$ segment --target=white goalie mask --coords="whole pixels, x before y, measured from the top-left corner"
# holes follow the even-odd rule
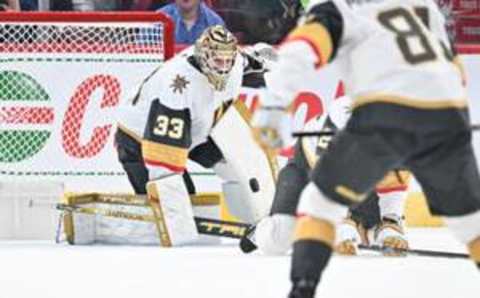
[[[209,81],[217,91],[223,91],[234,64],[237,53],[237,41],[233,34],[224,27],[219,25],[218,25],[207,28],[195,43],[195,50],[194,55],[203,73],[205,74]]]

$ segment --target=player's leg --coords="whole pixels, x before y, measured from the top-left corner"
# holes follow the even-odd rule
[[[366,229],[370,229],[374,227],[380,223],[380,219],[379,198],[378,194],[376,192],[372,192],[368,195],[367,199],[359,204],[356,204],[350,207],[350,215],[351,219],[360,224]]]
[[[370,192],[370,193],[365,201],[351,206],[347,216],[338,226],[336,235],[338,239],[336,241],[335,251],[340,254],[345,255],[356,255],[358,251],[358,244],[369,245],[368,230],[376,225],[380,222],[380,212],[378,204],[378,196],[376,192]]]
[[[386,173],[400,162],[402,157],[386,143],[385,136],[373,130],[367,131],[356,131],[346,128],[332,143],[329,150],[322,158],[321,162],[317,164],[312,173],[312,180],[302,193],[298,209],[299,217],[296,224],[294,248],[292,259],[291,279],[293,283],[293,288],[290,294],[290,298],[303,297],[313,297],[316,286],[331,256],[335,237],[335,225],[345,217],[347,212],[347,206],[365,199],[366,195]]]
[[[119,160],[127,175],[129,181],[136,194],[146,194],[146,185],[148,181],[148,171],[146,167],[142,156],[141,145],[137,140],[121,130],[118,129],[115,135],[115,143]],[[182,176],[185,185],[190,195],[195,194],[195,186],[191,177],[187,171],[185,171]]]
[[[127,175],[128,179],[136,194],[146,194],[146,184],[148,181],[148,171],[143,160],[141,148],[141,144],[137,140],[121,130],[122,129],[118,129],[115,135],[115,142],[119,160]]]
[[[424,138],[428,145],[426,151],[418,153],[408,162],[427,197],[430,210],[433,214],[444,216],[448,226],[457,237],[461,241],[468,247],[472,258],[478,266],[480,262],[480,178],[471,143],[471,132],[465,131],[454,134],[439,136],[428,136]]]
[[[463,242],[468,248],[471,256],[478,267],[480,263],[480,178],[471,143],[471,132],[466,131],[443,137],[443,142],[435,144],[435,136],[425,137],[425,142],[429,142],[429,150],[420,152],[409,161],[410,168],[421,185],[427,197],[430,209],[433,214],[444,216],[446,223],[459,240]]]
[[[404,226],[404,210],[407,197],[407,190],[410,178],[410,173],[407,171],[402,171],[396,170],[388,173],[381,182],[377,185],[376,190],[379,196],[379,205],[381,221],[376,228],[374,234],[374,238],[375,244],[388,247],[406,249],[409,245]]]
[[[368,230],[375,227],[374,240],[378,245],[399,248],[408,248],[408,241],[405,234],[403,222],[404,214],[404,208],[407,195],[407,190],[410,177],[409,172],[395,170],[388,173],[376,187],[376,191],[371,193],[365,201],[350,208],[349,216],[339,225],[337,233],[338,240],[337,241],[336,251],[341,254],[350,255],[356,255],[358,244],[368,245],[370,241]]]
[[[270,215],[264,218],[258,223],[255,231],[254,240],[259,249],[264,253],[277,255],[286,253],[291,249],[295,224],[295,217],[300,195],[302,191],[309,181],[309,175],[310,169],[300,146],[296,146],[295,154],[293,159],[289,161],[285,167],[281,169],[277,180],[275,193]]]

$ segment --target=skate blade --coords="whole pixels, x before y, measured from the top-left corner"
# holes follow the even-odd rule
[[[351,240],[346,240],[344,241],[343,241],[337,245],[335,250],[338,254],[342,255],[351,256],[357,255],[358,253],[356,244]]]
[[[404,253],[396,251],[398,249],[408,249],[409,247],[408,241],[404,239],[396,237],[387,237],[383,242],[383,246],[385,249],[384,255],[386,256],[395,257],[402,256],[406,256],[406,253]],[[387,249],[391,247],[391,250]]]

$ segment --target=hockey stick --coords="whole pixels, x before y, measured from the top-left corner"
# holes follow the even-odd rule
[[[309,137],[313,137],[332,136],[336,134],[336,133],[332,131],[325,131],[319,130],[321,131],[312,131],[298,132],[294,132],[293,131],[292,136],[296,138]],[[473,132],[478,131],[480,130],[480,124],[474,124],[469,127],[469,130]]]
[[[245,236],[250,225],[245,223],[233,222],[213,219],[198,217],[194,217],[199,233],[208,235],[225,237],[237,239],[241,239]]]
[[[425,257],[441,257],[445,258],[464,259],[470,259],[469,255],[464,253],[459,253],[440,251],[425,250],[415,249],[399,249],[374,245],[370,246],[361,244],[357,247],[362,250],[378,252],[386,254],[400,254]]]
[[[247,230],[250,226],[249,224],[213,219],[198,217],[194,217],[195,222],[199,233],[202,234],[221,237],[225,237],[237,239],[241,239],[245,235]],[[150,222],[155,223],[156,221],[153,215],[136,214],[130,212],[114,210],[101,209],[89,207],[82,207],[77,205],[61,204],[57,204],[55,209],[66,212],[74,212],[93,215],[101,215],[107,217],[117,218],[137,221]]]
[[[331,131],[307,131],[303,132],[294,132],[293,131],[292,136],[296,138],[309,137],[318,137],[327,136],[331,136],[335,135],[335,132]]]

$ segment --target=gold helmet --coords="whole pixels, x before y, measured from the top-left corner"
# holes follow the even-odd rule
[[[216,90],[221,91],[225,89],[226,83],[231,70],[234,64],[237,52],[237,40],[234,35],[221,25],[216,25],[206,29],[196,41],[194,54],[196,59],[199,64],[202,71]]]

